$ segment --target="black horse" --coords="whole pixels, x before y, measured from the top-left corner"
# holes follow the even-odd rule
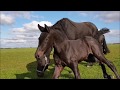
[[[67,36],[63,34],[60,30],[50,30],[49,27],[45,26],[48,33],[47,37],[44,39],[42,43],[38,48],[36,55],[36,57],[39,63],[43,62],[42,58],[44,57],[46,51],[52,46],[53,46],[54,50],[54,56],[55,66],[55,70],[53,76],[54,80],[55,79],[59,78],[60,75],[65,66],[68,66],[72,70],[74,74],[76,79],[80,79],[80,75],[78,67],[78,63],[84,60],[87,60],[90,54],[91,55],[95,56],[99,61],[101,63],[99,64],[104,66],[103,62],[104,63],[113,71],[117,79],[120,79],[120,77],[116,69],[116,68],[112,62],[106,59],[103,53],[102,48],[102,47],[98,41],[94,38],[90,36],[85,36],[76,40],[69,40]],[[44,66],[46,65],[45,63]]]
[[[96,26],[92,23],[91,22],[87,22],[77,23],[70,20],[66,18],[64,18],[60,20],[55,24],[51,27],[49,28],[52,29],[61,31],[62,34],[66,36],[69,40],[74,40],[80,38],[84,36],[91,36],[95,38],[101,43],[103,52],[104,54],[109,53],[109,48],[108,50],[104,35],[102,34],[109,32],[109,29],[105,28],[104,28],[99,31],[98,30]],[[39,73],[39,77],[40,76],[43,76],[44,72],[47,68],[50,62],[50,58],[49,58],[51,50],[52,50],[52,48],[51,46],[48,50],[48,52],[47,50],[43,59],[45,63],[45,61],[47,61],[46,64],[46,68],[43,67],[42,64],[40,64],[38,63],[37,67],[39,67],[39,71],[36,71]],[[48,34],[47,29],[43,27],[38,24],[38,27],[41,32],[42,32],[39,38],[39,43],[38,47],[40,47],[43,41]],[[91,56],[90,54],[89,58],[90,59],[86,61],[89,62],[94,62],[95,60],[95,59],[92,54]],[[37,49],[35,55],[35,57],[38,50],[38,48]],[[41,75],[40,74],[41,72]]]

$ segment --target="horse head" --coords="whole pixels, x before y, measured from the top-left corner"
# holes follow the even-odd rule
[[[51,50],[52,52],[52,47],[49,48],[44,54],[44,56],[40,57],[39,48],[46,37],[47,37],[48,33],[47,29],[43,27],[38,24],[38,27],[41,32],[40,37],[38,39],[39,41],[37,49],[35,53],[35,57],[37,61],[37,71],[36,69],[38,77],[40,77],[44,76],[44,73],[46,70],[46,68],[47,70],[50,63],[50,59],[49,57],[50,55]]]

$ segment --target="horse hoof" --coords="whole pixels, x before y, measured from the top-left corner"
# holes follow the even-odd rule
[[[108,53],[105,51],[102,52],[106,55]]]
[[[112,79],[111,76],[112,75],[105,75],[104,78],[107,79]]]
[[[89,63],[88,62],[87,67],[93,66],[93,63]]]
[[[87,67],[90,67],[88,64]]]

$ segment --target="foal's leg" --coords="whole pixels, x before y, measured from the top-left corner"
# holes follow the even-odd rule
[[[58,79],[61,73],[64,68],[62,65],[55,65],[55,68],[54,73],[52,78],[54,79]]]
[[[80,79],[81,78],[80,75],[78,66],[78,62],[72,62],[69,67],[71,68],[75,76],[75,79]]]
[[[66,65],[62,65],[61,59],[59,57],[56,52],[55,50],[54,52],[54,56],[53,54],[55,64],[55,68],[54,73],[52,78],[54,79],[58,79],[61,73],[65,66]]]
[[[115,66],[112,62],[108,60],[104,57],[103,53],[97,53],[99,54],[95,54],[96,58],[102,62],[104,62],[114,73],[115,74],[117,79],[120,79],[120,77]]]
[[[111,79],[111,76],[107,74],[105,66],[102,62],[99,62],[100,65],[102,69],[103,75],[104,78]]]
[[[106,65],[107,64],[108,67],[113,71],[116,76],[117,79],[120,79],[120,77],[114,64],[110,61],[104,58],[103,61]]]
[[[103,63],[107,64],[108,67],[110,68],[114,73],[115,74],[117,79],[120,79],[120,77],[117,71],[115,65],[113,63],[105,58],[104,54],[104,55],[100,46],[99,43],[96,42],[95,44],[91,43],[91,46],[92,48],[91,47],[93,54],[100,62],[103,62]],[[104,68],[104,65],[103,65],[103,68]],[[105,70],[103,69],[103,70]],[[102,66],[101,66],[102,67]],[[104,72],[104,71],[103,72]]]

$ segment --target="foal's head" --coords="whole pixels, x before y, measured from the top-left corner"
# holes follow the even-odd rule
[[[37,49],[35,53],[35,57],[37,61],[37,74],[40,78],[41,77],[43,76],[45,71],[48,67],[50,62],[50,58],[49,58],[51,50],[52,50],[52,42],[53,44],[52,40],[53,42],[52,37],[53,37],[50,32],[50,28],[46,26],[48,25],[45,25],[45,28],[41,26],[38,24],[38,27],[42,33],[41,34],[39,38],[38,39],[39,41]]]

